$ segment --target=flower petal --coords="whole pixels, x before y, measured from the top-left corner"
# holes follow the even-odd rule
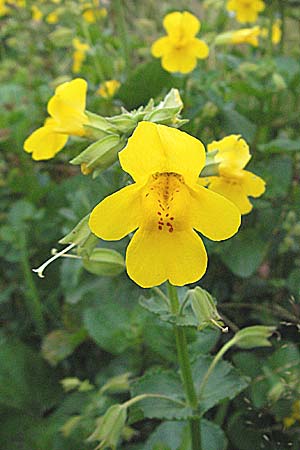
[[[223,240],[231,237],[237,232],[241,222],[241,216],[237,207],[230,201],[218,194],[198,185],[193,188],[195,189],[190,189],[191,197],[191,202],[190,206],[191,214],[191,226],[210,239],[216,241]]]
[[[77,78],[71,81],[67,82],[60,85],[56,88],[54,97],[59,96],[63,102],[67,103],[71,107],[80,111],[84,112],[86,105],[86,100],[87,88],[88,86],[86,80],[81,78]],[[50,115],[52,115],[50,111],[48,110]],[[49,109],[49,103],[48,106]]]
[[[151,52],[154,57],[160,57],[167,53],[171,50],[172,46],[169,37],[165,36],[165,37],[160,38],[153,43],[151,48]]]
[[[174,285],[180,286],[197,281],[204,275],[207,265],[207,255],[202,241],[198,235],[192,230],[182,231],[171,234],[165,232],[153,231],[139,229],[133,237],[128,247],[126,257],[126,263],[128,275],[138,284],[144,288],[156,286],[168,280]]]
[[[24,142],[24,150],[29,153],[32,153],[32,158],[35,160],[45,160],[53,158],[57,152],[58,152],[63,148],[66,143],[68,139],[68,135],[64,134],[57,133],[54,131],[52,126],[43,126],[34,131]]]
[[[95,207],[91,213],[89,221],[89,227],[93,233],[102,239],[107,240],[117,240],[121,239],[138,227],[141,220],[140,193],[141,185],[133,184],[122,189],[107,197]]]
[[[124,150],[119,153],[119,157],[122,168],[132,176],[134,180],[144,184],[148,180],[149,176],[157,172],[172,172],[183,175],[184,179],[186,183],[196,183],[198,176],[202,169],[205,163],[205,150],[203,144],[195,138],[185,133],[174,128],[156,124],[149,122],[140,122]]]
[[[189,43],[189,52],[192,52],[197,58],[204,59],[208,57],[209,53],[209,48],[207,44],[202,40],[195,38]]]
[[[242,215],[249,213],[253,207],[249,200],[245,191],[243,188],[242,184],[233,184],[229,183],[222,177],[214,177],[209,186],[209,189],[225,197],[233,203],[234,203]]]
[[[178,41],[183,37],[187,39],[193,38],[200,30],[200,21],[195,16],[190,13],[185,11],[184,13],[178,12],[174,12],[166,15],[163,21],[163,25],[166,30],[168,34],[173,40]]]
[[[214,157],[216,162],[221,162],[225,166],[229,166],[233,169],[240,169],[244,168],[251,158],[248,145],[244,139],[242,139],[240,135],[230,135],[218,141],[214,141],[208,145],[208,152],[218,150],[218,154]]]
[[[64,83],[56,88],[55,95],[48,101],[48,111],[51,117],[53,117],[59,125],[61,132],[66,132],[67,134],[83,136],[84,134],[84,130],[83,125],[88,122],[87,116],[84,114],[86,99],[87,84],[85,80],[78,78],[72,81]]]
[[[243,174],[243,179],[242,184],[244,189],[247,194],[253,197],[258,197],[262,195],[265,191],[265,186],[266,184],[264,180],[251,172],[243,170],[242,172]]]

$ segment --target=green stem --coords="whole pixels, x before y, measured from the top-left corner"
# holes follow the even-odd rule
[[[154,398],[166,400],[172,402],[181,406],[186,406],[185,403],[167,396],[159,394],[150,394],[145,393],[147,394],[142,394],[133,398],[132,398],[123,404],[122,403],[122,407],[127,408],[140,401],[150,398]]]
[[[214,358],[205,375],[200,386],[199,393],[199,399],[201,400],[202,395],[204,391],[206,385],[210,376],[218,362],[227,351],[234,345],[235,345],[236,341],[235,337],[234,337],[225,344],[219,351]]]
[[[25,233],[20,233],[20,246],[21,256],[20,261],[24,276],[27,287],[25,295],[27,302],[27,307],[30,313],[33,322],[39,335],[42,337],[45,335],[45,324],[42,311],[42,307],[38,293],[34,282],[30,265]]]
[[[190,406],[196,413],[198,402],[197,394],[194,385],[190,361],[188,352],[186,336],[184,328],[174,325],[174,329],[178,358],[181,374],[183,384],[187,400]],[[200,419],[189,419],[189,423],[190,427],[192,444],[192,450],[201,450],[202,448],[201,444],[200,423]],[[171,311],[174,315],[178,315],[180,307],[176,287],[172,285],[168,281],[168,292],[171,304]]]

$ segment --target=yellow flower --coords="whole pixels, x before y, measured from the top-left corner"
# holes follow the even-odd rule
[[[247,22],[251,23],[256,21],[258,14],[264,10],[265,6],[264,1],[260,0],[228,0],[226,6],[227,10],[236,13],[236,20],[241,23],[245,23]]]
[[[275,46],[276,45],[281,41],[282,34],[281,25],[281,20],[279,19],[277,19],[272,26],[272,42]],[[264,27],[261,30],[261,35],[263,38],[267,38],[269,34],[268,28]]]
[[[44,125],[33,132],[26,140],[24,144],[24,151],[31,153],[34,160],[44,160],[52,158],[58,152],[63,148],[67,141],[69,135],[82,136],[85,134],[84,125],[88,123],[88,119],[85,112],[87,84],[85,80],[78,78],[69,82],[65,82],[56,88],[54,96],[49,100],[47,108],[50,116],[46,120]]]
[[[127,249],[126,264],[129,277],[142,287],[153,287],[168,280],[175,285],[182,285],[196,281],[204,275],[207,265],[207,257],[204,245],[196,230],[215,241],[226,239],[236,233],[240,224],[240,213],[232,203],[223,197],[197,184],[198,177],[205,163],[205,151],[201,142],[185,133],[173,128],[148,122],[140,122],[124,150],[118,154],[122,168],[131,175],[135,182],[111,195],[95,207],[90,216],[89,225],[93,233],[104,240],[119,240],[137,229]]]
[[[97,19],[101,19],[107,16],[107,12],[106,8],[98,8],[96,7],[100,5],[98,1],[96,5],[94,1],[94,5],[90,3],[85,3],[81,6],[84,10],[82,14],[82,15],[84,19],[87,23],[96,23]]]
[[[257,197],[261,196],[265,190],[265,181],[251,172],[243,170],[251,157],[247,143],[237,135],[230,135],[219,141],[214,141],[208,145],[208,152],[219,150],[215,158],[215,162],[219,162],[219,176],[213,176],[208,178],[209,182],[208,188],[222,195],[234,203],[239,209],[242,215],[250,212],[253,207],[247,196]]]
[[[56,10],[53,11],[47,15],[46,19],[45,19],[47,23],[52,24],[56,24],[58,22],[59,18],[58,14]]]
[[[204,59],[208,57],[209,49],[205,42],[195,37],[200,29],[200,22],[195,16],[188,12],[174,12],[164,16],[163,25],[168,35],[163,37],[153,43],[151,50],[153,57],[162,58],[162,66],[166,71],[173,72],[190,73],[196,66],[197,62],[197,58]]]
[[[229,44],[240,44],[247,43],[255,47],[257,47],[259,43],[258,38],[261,33],[260,27],[256,26],[255,27],[249,28],[240,29],[235,31],[230,31],[221,34],[217,36],[215,41],[216,45]]]
[[[86,53],[90,48],[88,44],[84,43],[81,42],[78,38],[74,38],[72,42],[73,46],[75,50],[73,53],[73,60],[72,73],[76,73],[80,72],[82,64],[84,61],[86,57]]]
[[[300,421],[300,401],[298,400],[299,401],[295,401],[292,406],[292,412],[291,416],[286,417],[283,419],[283,423],[285,428],[289,428],[297,422],[295,421]]]
[[[32,16],[32,20],[38,22],[42,20],[43,14],[39,8],[35,5],[33,5],[31,6]]]
[[[0,17],[5,16],[3,15],[9,14],[10,10],[7,6],[5,0],[0,0]]]
[[[114,80],[109,80],[102,83],[100,85],[97,91],[96,91],[101,97],[106,98],[112,98],[119,88],[121,84],[119,81],[112,79]]]

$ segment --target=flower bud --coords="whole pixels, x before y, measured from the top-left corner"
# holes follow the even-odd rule
[[[125,264],[124,259],[121,254],[114,250],[109,249],[105,248],[95,248],[88,257],[83,257],[83,265],[86,270],[96,275],[107,276],[114,276],[118,275],[123,272],[125,268]]]
[[[129,383],[129,379],[130,373],[126,372],[128,373],[121,374],[111,378],[104,384],[100,390],[100,391],[103,395],[104,392],[115,393],[127,392],[128,391],[130,386]]]
[[[226,333],[227,329],[223,327],[224,325],[218,312],[214,301],[211,295],[205,290],[199,287],[197,287],[190,291],[191,299],[191,303],[192,309],[196,318],[198,322],[198,329],[200,330],[208,326],[214,326],[221,329]]]
[[[272,80],[277,90],[280,91],[285,90],[287,87],[286,83],[284,79],[280,74],[275,72],[272,76]]]
[[[107,447],[116,448],[127,419],[127,410],[121,405],[117,404],[110,407],[102,417],[101,417],[95,430],[89,437],[87,440],[89,443],[96,440],[101,442],[97,448],[98,450],[103,449]]]
[[[111,134],[105,136],[96,142],[95,142],[77,156],[70,161],[70,164],[77,165],[81,164],[82,172],[87,174],[95,171],[95,175],[99,174],[99,173],[112,165],[117,159],[118,152],[123,148],[124,144],[124,140],[117,135]]]
[[[176,123],[177,116],[181,111],[183,107],[183,103],[180,96],[178,89],[171,89],[162,102],[161,102],[155,107],[145,115],[144,120],[157,123],[169,125]]]
[[[117,131],[117,132],[121,134],[123,133],[127,134],[132,132],[137,125],[138,122],[132,113],[124,112],[125,113],[115,116],[113,116],[107,119]]]
[[[247,327],[237,332],[234,337],[235,344],[240,348],[245,349],[249,349],[257,347],[270,346],[272,345],[268,340],[275,331],[276,327],[270,326],[257,325],[253,326]]]

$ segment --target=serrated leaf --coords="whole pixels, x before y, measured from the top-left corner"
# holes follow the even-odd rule
[[[248,386],[249,379],[240,375],[236,369],[231,364],[226,361],[220,360],[210,376],[202,394],[199,407],[202,414],[224,399],[232,399]],[[213,359],[211,356],[205,355],[199,355],[196,360],[193,361],[192,366],[192,371],[196,390],[198,393],[202,381]]]
[[[132,386],[132,396],[148,393],[164,395],[170,398],[176,402],[163,399],[150,398],[139,402],[139,406],[142,410],[146,418],[154,418],[170,420],[176,419],[181,420],[186,419],[193,416],[191,408],[185,405],[183,390],[180,378],[174,371],[161,369],[155,369],[157,370],[150,371],[135,382]],[[183,403],[182,406],[179,402]]]
[[[116,304],[107,302],[94,307],[87,308],[84,312],[84,325],[89,334],[100,347],[113,354],[120,354],[136,342],[135,329],[130,327],[131,325],[128,319],[128,311],[119,305],[117,307],[117,314],[116,311]]]
[[[183,314],[179,316],[176,316],[170,313],[168,306],[164,300],[158,296],[153,296],[149,298],[142,296],[139,299],[139,304],[148,311],[158,316],[162,321],[167,322],[174,325],[175,324],[179,326],[197,327],[198,324],[196,319],[190,309],[186,308]]]
[[[171,421],[160,424],[150,436],[146,442],[144,450],[152,450],[157,447],[158,449],[165,450],[169,449],[172,450],[191,450],[191,446],[189,434],[189,428],[186,422]],[[223,431],[219,426],[205,419],[201,419],[201,428],[202,448],[206,450],[225,450],[227,441]]]

